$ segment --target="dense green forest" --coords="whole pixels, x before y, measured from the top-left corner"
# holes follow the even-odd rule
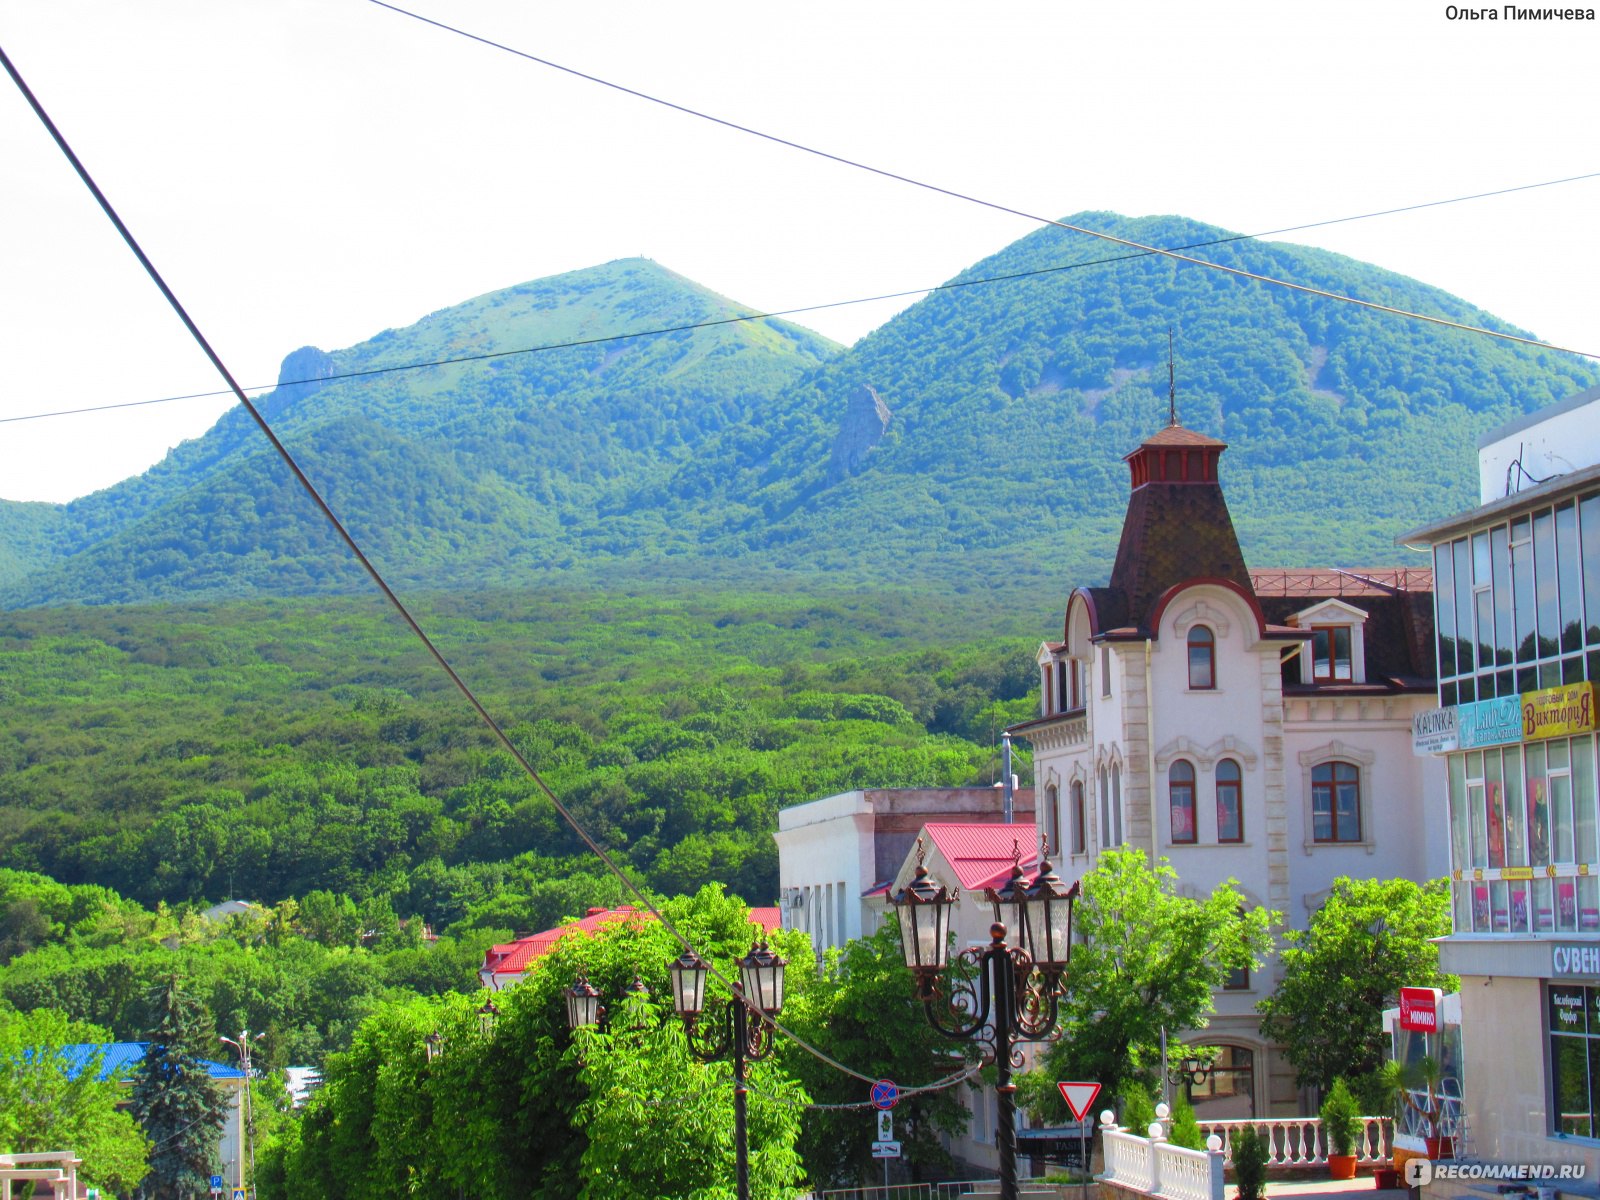
[[[0,623],[0,865],[43,873],[63,883],[103,885],[146,905],[243,897],[271,903],[321,890],[385,902],[434,924],[539,928],[619,894],[575,835],[490,735],[401,623],[374,600],[329,598],[147,608],[97,607],[13,611]],[[758,596],[658,590],[625,596],[563,591],[475,593],[423,602],[423,623],[564,803],[646,884],[671,895],[717,880],[755,904],[776,896],[776,809],[856,786],[957,785],[994,780],[997,729],[1031,712],[1038,686],[1032,648],[1049,632],[1049,618],[905,592]]]
[[[1179,413],[1186,424],[1230,441],[1223,478],[1252,565],[1375,565],[1396,560],[1395,533],[1473,502],[1474,438],[1487,427],[1600,382],[1594,363],[1363,309],[1044,228],[979,263],[847,350],[783,321],[684,326],[733,317],[740,307],[646,260],[625,260],[492,293],[332,354],[308,347],[291,354],[263,409],[382,568],[400,584],[438,589],[538,586],[556,574],[595,585],[673,576],[740,588],[782,571],[788,588],[823,577],[865,583],[888,578],[946,589],[980,577],[1025,603],[1052,603],[1063,579],[1092,584],[1105,577],[1127,488],[1120,457],[1165,421],[1167,329],[1174,330]],[[240,411],[142,476],[65,506],[0,504],[0,604],[104,603],[361,590],[360,576]],[[1510,329],[1491,315],[1426,285],[1329,252],[1249,240],[1182,218],[1087,213],[1070,219],[1153,245],[1188,246],[1221,263],[1471,324]],[[870,385],[887,410],[888,425],[850,408]],[[389,373],[404,364],[476,355],[475,362]]]

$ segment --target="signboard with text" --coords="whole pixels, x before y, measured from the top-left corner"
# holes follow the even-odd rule
[[[1439,1009],[1442,1002],[1442,993],[1441,989],[1409,987],[1401,987],[1400,992],[1400,1027],[1405,1030],[1437,1034],[1439,1030]]]
[[[1525,693],[1521,698],[1521,734],[1525,740],[1537,740],[1589,732],[1596,729],[1594,683],[1586,682]]]
[[[1460,749],[1470,749],[1517,743],[1522,739],[1522,696],[1508,696],[1457,706],[1458,741]]]
[[[1459,743],[1456,708],[1453,706],[1426,710],[1415,714],[1412,719],[1413,731],[1413,754],[1420,756],[1443,753],[1458,749]]]

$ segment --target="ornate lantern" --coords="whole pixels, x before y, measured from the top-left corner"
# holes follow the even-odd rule
[[[919,838],[918,847],[918,865],[912,882],[891,900],[902,917],[901,934],[906,963],[922,983],[927,984],[944,969],[947,960],[950,915],[954,900],[946,888],[930,877],[923,860],[923,849]]]
[[[1027,948],[1036,965],[1044,971],[1060,972],[1070,964],[1073,910],[1081,889],[1081,881],[1075,881],[1069,888],[1064,885],[1047,859],[1034,883],[1027,887],[1025,893]]]
[[[566,1011],[570,1030],[576,1030],[598,1024],[600,1012],[600,993],[587,979],[585,975],[580,974],[574,984],[564,991]]]
[[[781,1011],[784,999],[784,969],[787,961],[773,954],[764,943],[755,944],[748,955],[737,961],[744,998],[750,1005],[768,1014],[775,1014]]]
[[[1020,844],[1014,841],[1013,848],[1013,867],[1009,878],[998,888],[988,889],[988,898],[993,905],[994,921],[1010,930],[1016,945],[1031,950],[1026,932],[1029,910],[1026,900],[1028,890],[1021,862]]]
[[[679,1015],[687,1019],[698,1018],[703,1012],[705,984],[709,968],[703,959],[690,948],[668,966],[674,1009]]]
[[[480,1032],[486,1037],[492,1035],[499,1015],[499,1011],[492,1001],[488,1000],[478,1010]]]

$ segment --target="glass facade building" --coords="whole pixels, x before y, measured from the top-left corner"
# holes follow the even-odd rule
[[[1459,933],[1600,933],[1600,844],[1597,840],[1597,770],[1593,684],[1600,679],[1600,488],[1530,507],[1519,507],[1435,544],[1436,621],[1441,707],[1454,710],[1460,744],[1447,758],[1455,928]]]

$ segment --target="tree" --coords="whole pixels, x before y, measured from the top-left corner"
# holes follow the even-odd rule
[[[0,1145],[13,1154],[69,1149],[85,1161],[81,1177],[87,1184],[118,1193],[127,1193],[146,1175],[149,1144],[131,1116],[117,1108],[123,1091],[121,1081],[103,1074],[101,1055],[63,1056],[62,1047],[96,1045],[109,1040],[104,1030],[45,1008],[24,1014],[0,1012]]]
[[[1339,878],[1306,930],[1286,933],[1282,977],[1275,993],[1260,1003],[1263,1035],[1284,1045],[1299,1086],[1326,1089],[1338,1075],[1354,1081],[1374,1074],[1385,1060],[1381,1013],[1397,1004],[1400,986],[1456,988],[1457,980],[1438,971],[1438,947],[1430,940],[1450,933],[1449,893],[1444,880],[1421,885],[1405,880]]]
[[[1249,910],[1230,880],[1202,900],[1178,894],[1176,873],[1164,859],[1152,867],[1140,850],[1103,852],[1096,867],[1085,876],[1074,922],[1082,941],[1074,945],[1061,1014],[1061,1037],[1050,1046],[1041,1069],[1029,1072],[1019,1082],[1022,1100],[1037,1117],[1058,1121],[1067,1115],[1054,1083],[1063,1079],[1096,1079],[1109,1094],[1120,1094],[1125,1079],[1153,1083],[1163,1031],[1202,1030],[1214,1008],[1214,995],[1234,969],[1258,969],[1271,947],[1271,930],[1279,915],[1266,909]]]
[[[871,937],[850,941],[842,950],[828,952],[822,979],[787,1004],[782,1019],[796,1033],[837,1060],[879,1077],[899,1080],[908,1086],[929,1083],[953,1073],[962,1063],[953,1056],[972,1045],[947,1038],[931,1027],[915,997],[915,980],[904,962],[897,917],[893,916]],[[872,1167],[864,1110],[821,1107],[806,1111],[799,1145],[813,1186],[846,1186],[861,1180],[864,1169]],[[931,1170],[952,1164],[938,1135],[959,1135],[970,1118],[955,1086],[936,1091],[907,1094],[895,1109],[895,1135],[906,1147],[906,1160]],[[780,1046],[780,1060],[819,1105],[860,1103],[869,1085],[832,1067],[790,1041]]]
[[[153,1144],[145,1194],[165,1200],[201,1200],[208,1196],[217,1140],[226,1117],[226,1102],[200,1055],[216,1043],[205,1011],[199,1001],[186,992],[175,974],[151,988],[147,998],[151,1018],[147,1050],[131,1095],[131,1111]]]

